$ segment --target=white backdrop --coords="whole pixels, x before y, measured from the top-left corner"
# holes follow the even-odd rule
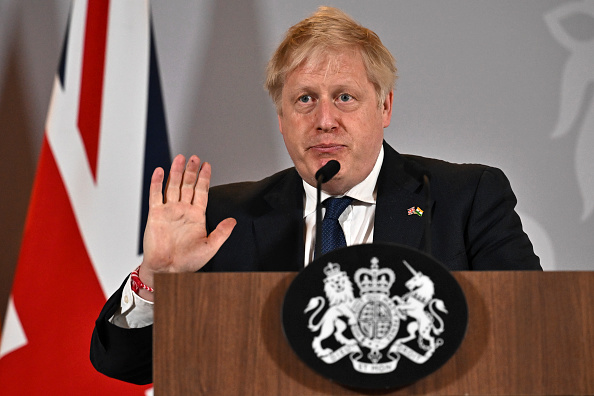
[[[399,71],[392,124],[386,131],[386,140],[401,152],[436,157],[455,162],[480,162],[502,168],[510,179],[519,201],[518,210],[546,270],[594,270],[594,166],[591,160],[594,148],[594,0],[553,1],[549,0],[498,1],[457,0],[453,1],[377,0],[372,2],[332,1],[325,4],[340,7],[364,25],[377,32],[396,58]],[[273,106],[262,86],[265,63],[287,28],[313,12],[321,2],[310,0],[293,1],[251,0],[152,0],[153,16],[172,151],[188,155],[194,153],[213,164],[214,184],[243,180],[257,180],[291,164],[279,134]],[[16,261],[48,105],[52,80],[56,70],[70,5],[69,0],[0,0],[0,184],[4,190],[0,212],[0,247],[3,251],[0,278],[9,279]],[[10,285],[1,284],[2,295]]]

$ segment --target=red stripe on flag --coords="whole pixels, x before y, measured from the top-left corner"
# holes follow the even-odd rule
[[[90,0],[87,7],[87,12],[81,85],[78,121],[78,125],[85,148],[90,167],[94,178],[96,180],[101,112],[105,63],[105,54],[107,35],[109,4],[109,0]]]
[[[95,319],[105,300],[104,296],[84,244],[65,188],[49,145],[44,139],[13,288],[14,303],[28,341],[27,345],[12,352],[0,359],[0,394],[7,395],[57,394],[64,395],[104,395],[109,394],[142,395],[147,388],[126,383],[105,377],[93,368],[89,359],[89,346]]]

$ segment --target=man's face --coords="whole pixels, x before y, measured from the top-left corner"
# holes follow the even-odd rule
[[[303,179],[312,186],[316,186],[315,175],[318,169],[334,158],[341,164],[340,172],[329,182],[324,185],[324,190],[333,195],[343,194],[366,178],[373,168],[383,141],[383,129],[390,124],[393,92],[387,95],[384,106],[379,107],[376,92],[373,85],[368,79],[360,52],[350,49],[337,52],[330,52],[322,58],[307,62],[287,75],[282,93],[282,113],[278,117],[280,130],[282,134],[289,154],[297,170]]]

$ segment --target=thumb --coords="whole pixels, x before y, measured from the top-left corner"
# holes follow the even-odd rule
[[[236,219],[232,218],[227,218],[219,223],[216,228],[212,231],[208,237],[208,242],[214,250],[215,252],[218,251],[225,241],[228,239],[237,223]]]

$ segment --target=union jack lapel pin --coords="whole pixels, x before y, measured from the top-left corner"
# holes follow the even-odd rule
[[[413,206],[407,210],[408,216],[413,215],[415,214],[419,216],[422,216],[424,211],[419,207],[415,207]]]

